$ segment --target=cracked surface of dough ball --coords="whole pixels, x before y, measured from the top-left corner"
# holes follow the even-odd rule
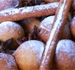
[[[38,32],[39,30],[38,34],[39,38],[45,42],[48,40],[52,27],[53,21],[55,16],[53,15],[54,16],[50,16],[44,19],[40,24],[38,28]]]
[[[72,41],[67,39],[63,39],[65,40],[60,40],[57,45],[55,53],[55,59],[54,57],[53,67],[54,69],[63,70],[75,70],[75,42]]]
[[[21,0],[0,0],[0,11],[5,9],[18,7],[21,6]]]
[[[44,48],[44,43],[40,42],[42,41],[34,40],[31,40],[27,41],[21,44],[14,53],[15,54],[13,54],[20,69],[23,70],[38,70],[40,65],[41,60]]]
[[[50,16],[44,19],[40,24],[38,28],[38,35],[41,40],[45,42],[47,42],[48,39],[51,32],[54,19],[55,16],[53,15],[54,16]],[[70,26],[70,22],[66,21],[66,23],[62,32],[59,37],[59,39],[71,39],[71,35]]]
[[[13,56],[8,54],[2,53],[0,53],[0,70],[18,70],[18,69],[17,65]]]
[[[15,39],[20,38],[21,38],[25,35],[24,32],[23,28],[18,24],[16,22],[6,21],[4,23],[3,21],[0,25],[0,41],[5,41],[11,38],[13,38],[13,41],[10,47],[12,49],[16,49],[18,46],[17,41],[16,43]]]

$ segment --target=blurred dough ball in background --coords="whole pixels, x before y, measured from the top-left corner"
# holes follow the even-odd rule
[[[32,33],[35,25],[38,29],[39,24],[40,26],[40,21],[34,18],[29,18],[31,19],[22,20],[20,23],[20,24],[23,28],[25,32],[26,31],[28,33]]]
[[[14,8],[22,6],[22,4],[21,0],[0,0],[0,11],[6,9],[10,8]]]

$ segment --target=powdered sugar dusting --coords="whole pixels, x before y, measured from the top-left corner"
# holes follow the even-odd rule
[[[57,58],[58,56],[59,51],[61,52],[65,52],[63,53],[68,55],[68,57],[70,57],[74,56],[75,57],[75,43],[73,41],[66,39],[62,40],[60,40],[57,45],[56,49],[56,53],[55,51]],[[75,62],[75,58],[73,59]],[[61,53],[60,52],[60,54],[61,54]]]
[[[40,24],[39,28],[46,29],[44,30],[50,31],[52,26],[53,22],[55,16],[53,15],[54,16],[50,16],[44,19]]]
[[[55,33],[56,29],[58,27],[58,31],[57,32],[59,32],[59,28],[61,26],[61,23],[62,23],[63,19],[62,19],[62,12],[64,7],[64,4],[60,6],[61,7],[58,13],[56,22],[54,23],[53,30],[51,31],[50,36],[48,42],[47,42],[47,46],[49,46],[50,44],[49,44],[52,40],[53,39],[54,33]],[[62,19],[62,21],[60,21]],[[64,0],[65,1],[65,0]],[[65,2],[64,3],[65,3]],[[59,21],[60,21],[60,22]],[[48,47],[47,48],[48,48]]]
[[[48,58],[45,57],[47,56],[47,51],[49,52],[48,53],[49,54],[48,57],[49,56],[51,55],[49,53],[50,53],[52,52],[50,51],[49,51],[48,50],[52,49],[51,50],[52,50],[53,46],[56,42],[56,38],[54,38],[54,34],[56,33],[56,36],[58,34],[63,21],[62,14],[64,8],[65,10],[67,6],[63,6],[65,5],[65,1],[67,0],[64,0],[63,4],[58,8],[60,8],[57,14],[57,18],[55,23],[54,24],[52,31],[51,31],[49,39],[46,44],[46,47],[43,60],[42,63],[43,65],[44,61],[45,61],[46,62],[44,63],[48,63],[49,58]],[[56,31],[57,28],[57,33]],[[45,58],[46,58],[46,61],[45,60]],[[42,66],[41,65],[41,67],[42,67]]]
[[[47,47],[47,50],[46,51],[47,52],[48,48],[50,47],[50,43],[52,40],[53,39],[54,33],[55,33],[56,29],[58,27],[58,31],[57,32],[59,32],[59,27],[60,27],[62,22],[59,22],[62,19],[62,20],[64,20],[62,19],[62,12],[64,7],[64,4],[62,6],[59,6],[63,8],[60,8],[59,12],[58,13],[56,22],[54,23],[54,26],[53,29],[50,34],[49,40],[48,39],[47,46],[46,47]],[[65,1],[65,0],[64,0]],[[65,2],[64,3],[65,3]]]
[[[32,13],[36,11],[37,10],[42,12],[43,9],[55,8],[58,7],[58,3],[60,2],[54,2],[54,3],[43,5],[39,5],[41,6],[37,5],[33,7],[34,6],[28,7],[16,8],[15,9],[11,8],[6,10],[0,11],[0,15],[6,16],[9,15],[13,15],[19,13],[24,14],[22,13],[27,13],[31,12]]]
[[[17,9],[13,8],[8,8],[10,9],[7,9],[0,11],[0,15],[6,16],[10,15],[14,15],[15,14],[20,13],[20,10],[16,8]]]
[[[21,34],[21,30],[19,29],[22,29],[21,26],[14,22],[9,21],[3,22],[0,24],[0,35],[3,35],[9,33],[7,32],[11,32],[11,36],[13,32],[15,35],[15,31],[13,30],[17,29],[19,33],[20,34]],[[10,30],[9,31],[9,29],[10,29]]]
[[[0,5],[1,3],[0,10],[3,10],[9,8],[18,7],[19,5],[19,0],[0,0]]]
[[[48,40],[47,36],[48,37],[52,28],[52,26],[54,19],[55,16],[53,15],[51,16],[49,16],[44,19],[40,24],[38,29],[39,31],[39,35],[42,36],[46,36],[46,37]]]
[[[44,9],[49,9],[50,7],[53,8],[58,7],[58,3],[60,2],[56,2],[54,3],[42,5],[38,6],[40,5],[37,5],[33,7],[34,6],[30,7],[26,7],[27,10],[23,10],[22,13],[27,12],[32,12],[30,11],[35,12],[35,10],[42,11]]]
[[[21,44],[19,48],[21,49],[19,50],[17,49],[14,54],[18,52],[17,51],[21,52],[21,56],[19,57],[23,58],[21,57],[26,57],[26,56],[31,58],[32,55],[33,56],[33,60],[34,59],[37,58],[36,62],[37,61],[39,63],[40,63],[42,56],[42,55],[44,48],[44,43],[40,42],[42,41],[34,40],[30,40],[28,41],[27,41]],[[27,53],[30,52],[30,55],[27,56],[26,51]],[[35,66],[38,64],[34,63],[34,67]],[[35,54],[35,55],[34,57],[33,55]],[[24,56],[24,54],[25,54],[25,55]],[[31,61],[31,60],[30,59],[30,61]],[[27,60],[27,62],[28,62],[28,61]]]
[[[44,48],[44,44],[42,42],[35,40],[32,40],[25,42],[27,44],[30,46],[25,47],[25,44],[23,43],[24,44],[21,44],[22,51],[24,51],[30,48],[32,48],[31,51],[38,54],[36,56],[40,59],[41,59]]]
[[[4,65],[3,68],[4,69],[8,67],[9,69],[13,70],[15,69],[11,66],[17,66],[15,62],[15,60],[12,55],[7,54],[3,53],[0,53],[0,63],[1,65],[1,61],[4,60],[7,64],[8,65]]]

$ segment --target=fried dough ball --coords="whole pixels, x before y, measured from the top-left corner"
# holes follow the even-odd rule
[[[55,16],[53,15],[54,16],[50,16],[44,19],[40,24],[38,28],[38,34],[39,38],[45,42],[47,42],[48,39],[52,29],[52,26],[54,19]],[[65,24],[63,32],[59,35],[62,35],[58,38],[61,39],[71,39],[70,24],[67,20],[66,22],[66,26]]]
[[[39,70],[39,66],[41,61],[42,55],[44,48],[44,43],[40,42],[42,41],[34,40],[31,40],[27,41],[21,44],[14,53],[15,54],[13,54],[16,60],[17,64],[18,64],[20,69],[23,70]]]
[[[50,33],[53,22],[55,16],[50,16],[46,18],[40,23],[40,24],[38,28],[39,33],[38,34],[39,38],[45,42],[48,40]]]
[[[43,0],[47,3],[57,2],[61,0]]]
[[[75,16],[74,16],[71,23],[71,32],[75,39]]]
[[[3,21],[0,25],[0,41],[5,41],[11,38],[13,38],[13,41],[10,47],[12,49],[16,49],[18,46],[17,41],[16,43],[15,39],[20,38],[22,38],[24,35],[24,31],[22,27],[18,24],[16,22],[6,21],[4,23]]]
[[[22,26],[27,33],[32,33],[35,25],[36,25],[37,29],[40,23],[40,21],[38,21],[38,20],[34,18],[30,18],[30,19],[23,20],[21,23]]]
[[[18,69],[17,65],[13,56],[8,54],[2,53],[0,53],[0,70],[18,70]]]
[[[22,2],[21,4],[21,0],[0,0],[0,11],[5,9],[18,7],[21,6]]]
[[[75,42],[72,41],[67,39],[63,39],[65,40],[60,40],[57,45],[55,53],[55,58],[54,59],[53,66],[54,70],[75,70]]]

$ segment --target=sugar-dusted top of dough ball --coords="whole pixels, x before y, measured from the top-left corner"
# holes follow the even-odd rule
[[[4,21],[6,22],[2,22],[0,25],[0,31],[1,35],[5,34],[7,32],[12,30],[11,34],[13,31],[14,33],[15,34],[14,30],[16,29],[20,32],[18,33],[21,33],[20,28],[21,30],[21,26],[17,24],[14,22],[8,21]],[[10,30],[9,31],[9,29],[10,29]],[[4,33],[4,31],[5,31],[5,32]]]
[[[6,70],[4,69],[12,70],[18,70],[14,57],[11,55],[3,53],[0,53],[0,70]],[[17,69],[15,69],[15,68],[16,68]]]
[[[13,54],[15,58],[17,63],[19,66],[21,70],[36,70],[37,69],[38,70],[40,65],[41,60],[44,48],[44,43],[40,42],[42,41],[34,40],[31,40],[27,41],[21,44],[14,53],[15,54]]]
[[[23,37],[24,36],[24,32],[22,27],[18,24],[14,22],[8,21],[4,21],[6,22],[2,22],[0,25],[0,40],[7,40],[8,37],[8,39],[11,38],[16,38]]]
[[[47,42],[48,39],[52,28],[53,21],[55,16],[53,15],[54,16],[49,16],[43,20],[40,24],[38,28],[38,34],[39,38],[43,40],[45,42]]]
[[[14,22],[8,21],[4,21],[6,22],[2,22],[0,25],[0,31],[1,35],[5,34],[10,31],[12,36],[13,32],[15,36],[15,29],[17,29],[19,34],[21,34],[22,27],[18,24]]]
[[[66,39],[62,39],[64,40],[60,40],[57,45],[54,59],[53,66],[54,69],[63,70],[67,70],[65,69],[70,70],[75,70],[75,42],[71,41],[73,40]]]
[[[70,57],[75,57],[75,43],[73,41],[66,39],[62,39],[64,40],[60,40],[57,45],[56,50],[56,56],[58,56],[59,52],[65,52],[64,53],[64,55],[67,54],[69,58]],[[72,59],[75,61],[75,58]],[[60,54],[61,54],[62,53],[60,53]],[[63,56],[63,58],[64,58],[64,57]]]
[[[42,51],[43,53],[44,47],[44,43],[43,43],[40,41],[35,40],[32,40],[25,42],[19,46],[21,46],[21,51],[28,51],[26,50],[31,49],[30,52],[33,53],[38,53],[35,55],[39,58],[41,58],[42,53],[41,55]]]
[[[42,41],[33,40],[29,40],[31,41],[27,41],[21,44],[19,48],[20,49],[17,49],[15,53],[17,53],[17,51],[22,52],[20,54],[24,56],[26,56],[24,54],[28,55],[26,54],[28,53],[23,53],[25,52],[23,51],[28,52],[29,49],[30,55],[29,54],[28,58],[29,57],[31,56],[29,55],[33,56],[30,54],[35,54],[33,53],[37,54],[33,57],[37,58],[36,57],[38,58],[38,62],[40,58],[41,60],[42,53],[44,49],[44,43],[40,42]]]
[[[40,23],[39,28],[44,29],[48,31],[50,31],[52,26],[53,22],[55,16],[53,15],[54,16],[50,16],[46,18]]]

